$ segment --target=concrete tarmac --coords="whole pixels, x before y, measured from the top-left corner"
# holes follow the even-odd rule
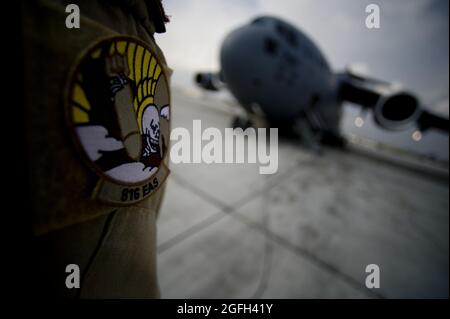
[[[279,140],[279,171],[272,175],[260,175],[256,164],[172,164],[165,197],[158,221],[158,274],[162,298],[449,298],[449,203],[448,172],[428,172],[409,166],[397,165],[385,159],[359,152],[325,149],[322,156],[316,155],[293,142]],[[224,102],[211,103],[211,99],[206,99],[174,88],[172,100],[172,128],[185,127],[191,130],[193,119],[201,119],[203,128],[216,127],[222,130],[230,125],[235,110]],[[380,267],[380,288],[370,289],[366,287],[366,267],[371,263]]]

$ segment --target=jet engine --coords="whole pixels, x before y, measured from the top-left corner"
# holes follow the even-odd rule
[[[217,91],[221,89],[224,85],[222,80],[220,79],[220,75],[217,73],[197,73],[195,76],[195,82],[202,88],[206,90],[213,91]]]
[[[382,127],[389,130],[400,130],[416,124],[422,113],[422,109],[417,98],[408,92],[398,92],[385,95],[381,95],[374,107],[373,112],[375,121]]]

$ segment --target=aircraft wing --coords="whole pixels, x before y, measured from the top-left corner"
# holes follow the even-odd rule
[[[340,100],[354,103],[362,106],[363,108],[372,110],[377,124],[386,129],[393,130],[398,130],[415,124],[420,131],[425,131],[429,129],[436,129],[449,133],[449,119],[432,113],[421,106],[419,100],[412,94],[403,90],[398,86],[394,84],[353,74],[349,71],[338,75],[340,84],[339,95]]]
[[[440,116],[432,113],[426,110],[424,110],[418,120],[418,124],[419,128],[421,131],[425,131],[429,129],[429,128],[433,128],[448,132],[449,132],[449,119]]]

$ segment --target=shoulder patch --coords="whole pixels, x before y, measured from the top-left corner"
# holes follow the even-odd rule
[[[136,203],[152,195],[164,182],[169,172],[164,160],[167,153],[170,134],[170,96],[168,80],[164,69],[153,50],[145,43],[132,37],[118,36],[102,40],[84,52],[78,59],[70,73],[65,96],[66,116],[70,132],[76,146],[89,166],[100,178],[91,196],[103,202],[119,205],[128,205]]]

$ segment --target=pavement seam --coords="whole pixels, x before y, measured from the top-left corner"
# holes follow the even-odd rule
[[[298,255],[307,259],[319,267],[337,276],[354,288],[359,291],[376,298],[386,298],[381,294],[373,291],[369,291],[358,281],[349,275],[341,271],[336,267],[324,261],[305,249],[294,245],[280,236],[264,228],[260,225],[250,220],[238,212],[238,208],[249,202],[253,199],[262,195],[269,190],[277,186],[283,182],[283,177],[289,176],[293,173],[288,170],[280,175],[273,179],[269,179],[268,183],[269,185],[262,188],[235,202],[232,206],[227,205],[214,197],[186,181],[177,175],[173,174],[173,179],[178,183],[208,202],[218,207],[220,211],[180,233],[171,239],[160,245],[157,249],[158,253],[162,253],[170,248],[221,220],[226,216],[230,216],[252,228],[261,232],[270,240],[274,241]]]
[[[161,244],[157,246],[157,253],[160,254],[174,246],[179,243],[198,233],[208,227],[214,224],[224,218],[228,216],[228,214],[225,214],[223,210],[220,211],[183,231],[179,233],[170,239]]]
[[[235,202],[232,206],[227,205],[214,197],[186,181],[181,177],[175,174],[172,174],[171,178],[176,183],[188,190],[219,209],[218,212],[183,231],[168,240],[157,246],[157,250],[158,254],[167,250],[195,234],[203,230],[217,222],[227,215],[232,215],[239,207],[244,205],[252,199],[262,195],[267,192],[272,188],[277,186],[283,182],[285,175],[290,176],[291,172],[287,171],[278,176],[267,181],[270,185],[262,187],[262,188]],[[295,166],[300,164],[297,160]]]
[[[266,229],[257,223],[247,218],[237,211],[235,211],[228,215],[241,221],[241,222],[265,235],[267,239],[272,240],[291,251],[300,256],[307,259],[319,267],[339,277],[348,284],[359,291],[376,298],[382,299],[386,298],[382,294],[372,291],[368,290],[358,281],[349,275],[343,272],[336,267],[321,259],[312,253],[305,249],[294,245],[282,237]]]

